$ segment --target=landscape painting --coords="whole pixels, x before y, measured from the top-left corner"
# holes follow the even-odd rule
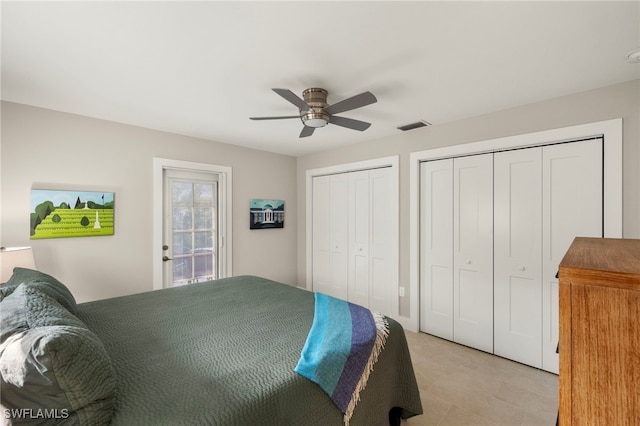
[[[42,239],[114,235],[114,192],[109,192],[31,189],[30,239]]]
[[[250,199],[250,229],[257,229],[280,228],[284,228],[284,200],[254,199]]]

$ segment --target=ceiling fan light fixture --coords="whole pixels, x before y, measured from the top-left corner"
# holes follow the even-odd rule
[[[316,128],[323,127],[327,125],[330,119],[329,115],[321,111],[308,111],[303,113],[301,117],[302,121],[305,126]]]
[[[322,119],[309,119],[305,121],[304,120],[304,124],[309,127],[317,128],[327,126],[328,122]]]

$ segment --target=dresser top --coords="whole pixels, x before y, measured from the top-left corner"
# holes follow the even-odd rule
[[[561,274],[565,271],[578,274],[580,269],[620,275],[624,275],[629,279],[640,282],[640,240],[634,239],[585,238],[577,237],[573,242],[560,264]]]

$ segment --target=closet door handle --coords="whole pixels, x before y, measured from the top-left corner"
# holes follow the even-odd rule
[[[525,271],[526,269],[527,268],[523,265],[522,265],[517,268],[521,271]]]

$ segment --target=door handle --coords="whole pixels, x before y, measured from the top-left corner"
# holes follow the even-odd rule
[[[165,256],[162,257],[162,261],[164,262],[172,260],[174,259],[172,259],[165,255]]]

